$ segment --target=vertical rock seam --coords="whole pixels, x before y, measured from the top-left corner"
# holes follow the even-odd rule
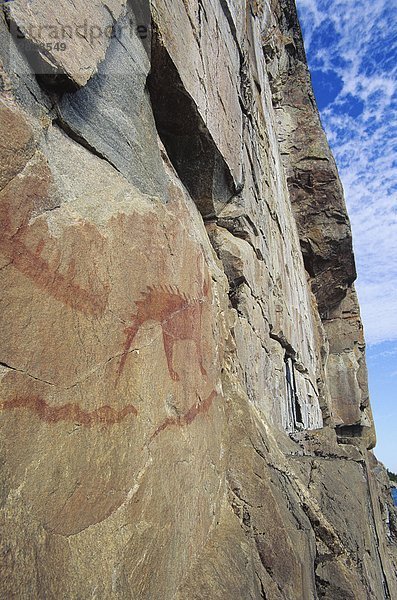
[[[375,434],[368,392],[364,337],[354,283],[356,277],[350,226],[337,169],[322,128],[313,93],[294,0],[106,0],[65,0],[59,5],[14,0],[0,7],[0,214],[1,342],[0,346],[1,526],[0,597],[13,599],[182,600],[381,600],[397,598],[397,519],[386,471],[374,456]]]

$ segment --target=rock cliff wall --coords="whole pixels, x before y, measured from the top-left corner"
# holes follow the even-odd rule
[[[2,535],[1,589],[3,598],[176,600],[193,599],[391,599],[397,597],[397,520],[384,471],[372,454],[375,438],[367,388],[363,333],[353,284],[355,273],[350,227],[338,174],[315,105],[294,3],[290,0],[96,0],[88,6],[81,0],[33,3],[17,0],[5,7],[1,19],[0,124],[1,305],[0,410],[2,445],[1,529]]]

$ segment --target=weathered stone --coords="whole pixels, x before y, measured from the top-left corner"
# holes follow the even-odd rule
[[[99,67],[98,72],[84,87],[77,91],[65,94],[59,104],[59,124],[75,139],[112,164],[129,181],[145,193],[160,196],[164,202],[167,196],[166,185],[157,144],[157,135],[146,82],[150,67],[150,62],[143,45],[137,33],[122,29],[120,36],[112,39],[105,59]]]
[[[239,50],[227,17],[224,2],[208,2],[204,4],[196,0],[157,0],[152,3],[153,7],[153,19],[160,39],[176,68],[180,77],[185,93],[191,96],[214,141],[229,167],[236,185],[241,184],[242,170],[242,129],[243,115],[239,104],[240,64]]]
[[[369,405],[368,385],[365,358],[365,345],[363,331],[357,299],[354,287],[351,287],[343,301],[329,313],[329,318],[324,321],[325,331],[330,342],[329,347],[329,358],[327,364],[327,371],[329,379],[330,404],[337,428],[342,437],[347,438],[360,436],[367,447],[374,447],[376,442],[371,409]]]
[[[33,132],[29,124],[21,118],[18,108],[13,104],[0,100],[0,127],[3,134],[0,147],[0,190],[21,171],[32,156],[34,152]]]
[[[0,111],[0,214],[1,346],[0,351],[1,519],[1,598],[63,598],[271,600],[396,598],[397,519],[385,472],[368,450],[375,442],[368,395],[363,332],[353,283],[354,271],[350,229],[337,173],[315,109],[294,5],[291,0],[241,2],[236,0],[153,0],[150,5],[153,22],[152,49],[135,28],[145,18],[149,3],[73,5],[65,1],[56,10],[60,22],[82,16],[104,25],[134,22],[134,29],[88,48],[84,37],[59,60],[32,35],[30,50],[51,63],[55,78],[39,77],[1,20]],[[49,23],[55,8],[23,2],[9,6],[9,24]]]
[[[315,102],[294,2],[290,0],[284,0],[275,5],[272,17],[272,26],[263,34],[263,44],[273,99],[277,132],[286,172],[293,207],[297,222],[302,251],[306,269],[312,278],[312,288],[316,295],[321,316],[340,302],[356,276],[349,220],[347,215],[342,188],[335,163],[328,145]]]
[[[65,75],[78,85],[84,85],[96,71],[99,63],[103,60],[113,32],[113,26],[122,14],[126,4],[125,0],[95,0],[87,6],[82,0],[61,0],[56,6],[47,0],[35,3],[28,0],[21,0],[19,3],[7,5],[7,13],[11,22],[10,29],[19,46],[25,47],[29,59],[34,61],[37,74],[49,75]]]

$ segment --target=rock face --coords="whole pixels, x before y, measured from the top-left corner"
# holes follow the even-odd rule
[[[90,2],[32,3],[21,0],[6,6],[1,18],[0,154],[1,360],[0,372],[1,466],[1,597],[23,599],[271,599],[388,599],[397,598],[397,519],[384,469],[372,455],[375,439],[367,388],[363,332],[353,283],[355,271],[350,228],[338,175],[315,106],[293,0],[143,0],[139,2]],[[55,46],[53,23],[71,33],[63,50]],[[76,35],[76,27],[86,21],[86,35]]]

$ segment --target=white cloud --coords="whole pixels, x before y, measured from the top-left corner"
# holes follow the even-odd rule
[[[371,351],[371,359],[374,360],[382,359],[391,357],[397,355],[397,347],[390,349],[392,350],[387,350],[377,351],[378,346],[374,345],[369,350],[368,355]]]
[[[372,344],[388,340],[397,340],[397,168],[396,153],[397,123],[396,119],[397,63],[396,56],[397,24],[391,2],[385,0],[297,0],[311,69],[334,71],[342,81],[342,89],[337,97],[322,113],[321,117],[337,162],[343,184],[352,225],[358,273],[357,285],[367,341]],[[347,102],[356,109],[363,108],[360,115],[352,117]]]

